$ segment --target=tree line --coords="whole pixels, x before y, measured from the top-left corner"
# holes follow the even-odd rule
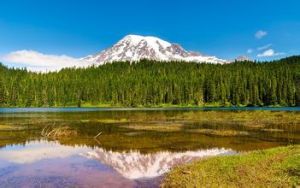
[[[85,68],[67,68],[57,72],[41,73],[31,72],[24,69],[20,69],[8,68],[0,64],[0,107],[37,107],[80,106],[87,105],[94,106],[105,104],[116,106],[126,106],[130,107],[143,106],[176,105],[193,105],[198,106],[209,105],[228,106],[226,105],[243,106],[271,106],[275,105],[286,106],[300,106],[300,55],[270,62],[253,62],[249,61],[237,62],[223,65],[217,64],[206,64],[179,62],[159,62],[148,60],[142,60],[136,63],[124,62],[109,63],[104,65]]]

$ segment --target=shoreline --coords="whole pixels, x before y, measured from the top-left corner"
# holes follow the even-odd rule
[[[76,107],[72,106],[74,107],[0,107],[0,113],[10,113],[33,112],[80,112],[115,111],[182,111],[237,111],[250,111],[248,112],[255,111],[277,111],[296,112],[300,112],[300,107],[278,107],[280,106],[273,107],[269,106],[263,107],[227,107],[207,106],[195,107],[187,106],[183,106],[155,107],[91,107],[93,106],[85,107]]]
[[[244,106],[155,106],[147,107],[143,106],[137,107],[115,106],[84,106],[80,107],[72,106],[68,106],[46,107],[15,107],[11,106],[9,107],[0,107],[0,113],[2,109],[3,110],[9,110],[13,109],[20,110],[24,110],[28,109],[29,111],[32,110],[44,110],[48,109],[53,110],[66,109],[82,111],[90,110],[94,111],[95,110],[103,111],[102,110],[112,111],[116,110],[117,111],[141,111],[146,110],[144,111],[159,110],[189,110],[193,111],[202,110],[207,111],[205,110],[227,111],[261,111],[259,110],[266,111],[300,111],[300,106],[250,106],[252,107]]]

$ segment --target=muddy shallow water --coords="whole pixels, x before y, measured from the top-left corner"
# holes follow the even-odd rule
[[[97,110],[79,109],[49,110],[45,109],[36,111],[23,109],[7,109],[0,111],[0,187],[157,187],[162,179],[164,174],[177,165],[187,163],[193,160],[219,155],[230,155],[245,151],[268,148],[292,144],[300,144],[300,112],[296,107],[292,110],[277,111],[269,110],[261,110],[240,111],[235,109],[222,111],[210,110],[173,109],[167,110],[120,110]]]

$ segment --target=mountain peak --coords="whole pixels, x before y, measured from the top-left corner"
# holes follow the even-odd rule
[[[188,51],[178,44],[170,43],[157,37],[151,36],[145,36],[129,34],[123,38],[110,48],[107,49],[97,54],[85,57],[84,60],[94,64],[101,64],[118,61],[138,61],[142,59],[146,59],[160,61],[183,61],[187,62],[210,63],[218,63],[222,64],[228,62],[217,58],[213,56],[204,56],[198,53]]]
[[[125,37],[118,42],[118,43],[124,41],[130,41],[135,44],[137,45],[138,44],[143,41],[145,41],[150,44],[154,45],[158,43],[159,43],[164,46],[171,46],[171,43],[168,42],[161,39],[157,37],[151,36],[144,36],[131,34],[126,36]]]

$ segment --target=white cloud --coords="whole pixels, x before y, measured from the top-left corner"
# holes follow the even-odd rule
[[[268,49],[272,46],[272,44],[268,44],[257,48],[258,51],[260,51]]]
[[[61,145],[57,142],[36,141],[32,141],[28,143],[27,142],[26,147],[19,148],[18,150],[7,148],[5,148],[0,151],[0,160],[2,160],[20,164],[24,164],[33,163],[44,159],[63,158],[68,158],[68,157],[80,155],[80,154],[90,152],[91,150],[90,148],[86,147],[75,146],[75,147]]]
[[[271,57],[283,55],[285,54],[281,52],[275,52],[275,50],[271,49],[267,49],[269,50],[266,50],[263,52],[257,55],[257,57]]]
[[[88,65],[88,63],[81,60],[64,55],[50,55],[30,50],[22,50],[18,51],[15,51],[3,56],[1,59],[4,63],[12,63],[19,66],[20,67],[25,67],[29,70],[34,71],[44,72],[51,71],[55,71],[68,67],[83,67]]]
[[[253,49],[248,49],[247,52],[249,54],[253,53]]]
[[[263,37],[267,36],[268,33],[266,31],[260,30],[255,33],[255,37],[258,39],[262,39]]]

